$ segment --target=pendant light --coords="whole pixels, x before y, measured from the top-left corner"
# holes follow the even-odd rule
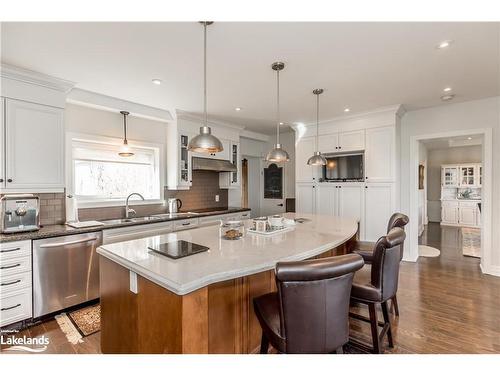
[[[127,111],[119,111],[121,112],[119,113],[123,115],[124,125],[124,135],[123,144],[120,149],[118,155],[122,157],[129,157],[134,155],[134,154],[130,149],[128,145],[127,134],[127,117],[130,113]]]
[[[316,150],[314,153],[314,155],[309,158],[307,162],[308,165],[313,165],[318,166],[327,164],[326,158],[323,156],[319,150],[318,144],[319,140],[319,95],[323,93],[325,91],[322,89],[317,89],[313,90],[313,95],[316,95],[317,102],[316,121]]]
[[[207,26],[212,24],[213,22],[204,21],[200,22],[204,28],[204,123],[202,127],[200,127],[200,134],[191,139],[188,145],[188,149],[189,151],[205,153],[214,153],[223,151],[223,146],[220,140],[211,134],[211,129],[208,125],[207,104],[207,55]]]
[[[270,162],[277,162],[277,163],[289,161],[289,156],[287,152],[283,149],[279,139],[280,131],[280,97],[279,75],[280,71],[284,69],[285,65],[283,62],[274,62],[271,67],[277,74],[277,125],[276,123],[277,131],[276,143],[273,148],[267,155],[266,160]]]

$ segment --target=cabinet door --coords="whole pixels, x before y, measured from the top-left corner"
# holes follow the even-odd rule
[[[5,121],[5,112],[4,108],[5,104],[5,100],[2,96],[0,99],[0,159],[1,157],[0,164],[0,189],[4,188],[6,179],[5,174],[5,156],[4,143]]]
[[[315,148],[315,137],[309,137],[305,138],[302,138],[298,143],[296,147],[296,162],[295,166],[296,170],[296,182],[311,182],[316,181],[321,172],[321,166],[311,166],[307,164],[308,159],[313,155]]]
[[[339,189],[338,190],[338,185],[324,184],[320,184],[315,188],[316,192],[315,203],[316,207],[315,214],[334,216],[338,215],[338,197],[337,193]]]
[[[458,185],[459,168],[455,166],[451,167],[443,167],[442,170],[442,178],[441,176],[442,185],[446,187],[457,187]]]
[[[474,187],[476,184],[475,178],[476,178],[475,166],[461,166],[460,169],[460,186],[465,187]]]
[[[458,222],[458,206],[456,205],[449,204],[445,202],[442,205],[442,213],[441,222],[445,224],[457,224]]]
[[[178,134],[179,140],[179,152],[178,181],[178,186],[185,187],[190,187],[192,184],[192,153],[188,150],[188,146],[189,142],[194,135],[185,132]]]
[[[365,130],[356,130],[358,131],[343,132],[339,133],[339,148],[338,150],[342,152],[347,151],[360,151],[365,149]]]
[[[231,142],[230,147],[230,161],[237,167],[237,171],[235,172],[231,172],[230,181],[231,188],[232,187],[239,187],[240,185],[241,162],[240,153],[240,144],[236,142]]]
[[[313,214],[315,211],[315,185],[311,184],[296,184],[296,212],[300,214],[300,213],[304,213]]]
[[[375,241],[382,236],[386,234],[388,221],[394,210],[393,206],[394,196],[393,188],[392,184],[367,184],[365,187],[365,218],[364,222],[365,232],[365,241]]]
[[[333,134],[321,135],[318,140],[318,150],[322,153],[329,153],[338,152],[339,150],[339,135],[337,133]]]
[[[366,182],[390,182],[394,180],[395,148],[395,129],[392,127],[375,128],[366,130],[365,172]]]
[[[365,188],[364,185],[341,184],[338,190],[338,215],[342,217],[355,218],[360,224],[360,233],[362,237],[364,228],[363,222],[364,214],[363,216],[364,202],[364,192]]]
[[[6,99],[6,176],[7,180],[6,187],[14,189],[41,189],[64,188],[64,126],[62,109],[10,99]]]
[[[460,207],[459,210],[459,224],[467,226],[475,226],[476,224],[476,209],[472,207]]]

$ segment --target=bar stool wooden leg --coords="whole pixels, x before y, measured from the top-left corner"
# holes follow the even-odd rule
[[[262,334],[260,350],[260,354],[268,354],[269,344],[269,342],[267,338],[264,334]]]
[[[396,295],[394,295],[394,297],[392,299],[391,309],[395,309],[394,310],[395,315],[399,317],[399,309]]]
[[[389,313],[388,302],[386,301],[381,304],[385,325],[388,325],[387,332],[389,347],[394,347],[393,341],[391,324],[390,319]]]
[[[376,310],[376,307],[374,303],[369,303],[371,304],[368,304],[370,320],[372,338],[373,346],[374,353],[379,354],[381,353],[380,348],[381,347],[379,338],[378,329],[378,322]]]

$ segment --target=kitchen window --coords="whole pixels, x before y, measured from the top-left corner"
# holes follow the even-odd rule
[[[78,201],[80,206],[87,207],[118,204],[122,204],[130,193],[135,192],[142,194],[147,201],[159,201],[161,196],[160,171],[160,147],[130,146],[134,155],[130,157],[122,157],[118,155],[121,145],[105,143],[91,140],[71,139],[72,165],[72,190]]]

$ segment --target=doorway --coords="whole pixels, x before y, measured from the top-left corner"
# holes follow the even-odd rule
[[[419,245],[440,246],[450,251],[455,248],[456,254],[450,254],[460,260],[470,257],[467,261],[480,265],[482,271],[488,273],[485,269],[490,264],[491,244],[491,158],[492,146],[490,129],[443,133],[432,135],[413,137],[411,144],[412,166],[410,200],[410,221],[409,232],[410,251],[409,258],[419,259]],[[467,252],[466,246],[473,249]]]
[[[242,207],[250,208],[252,217],[257,217],[261,216],[261,204],[260,200],[261,192],[261,175],[260,171],[261,167],[261,161],[259,157],[244,156],[242,162]]]

